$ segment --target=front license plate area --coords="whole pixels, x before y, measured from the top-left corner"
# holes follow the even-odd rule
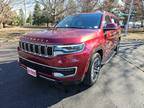
[[[31,68],[27,67],[27,73],[32,76],[34,77],[38,77],[37,76],[36,70],[35,70]]]

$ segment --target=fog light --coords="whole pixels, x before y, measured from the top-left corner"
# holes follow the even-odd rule
[[[53,73],[54,77],[63,78],[64,76],[64,75],[60,73],[55,72]]]

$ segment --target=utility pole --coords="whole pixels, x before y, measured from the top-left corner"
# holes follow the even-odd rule
[[[22,1],[24,2],[24,11],[25,15],[24,18],[25,16],[24,21],[24,26],[26,23],[26,0]]]
[[[131,15],[134,2],[134,0],[131,0],[131,2],[129,12],[127,22],[125,30],[125,35],[129,34],[128,33],[128,26],[130,19]]]
[[[142,17],[142,21],[143,31],[144,29],[144,0],[142,0],[142,14],[143,12]]]
[[[144,12],[144,0],[142,0],[142,11]],[[143,14],[144,14],[144,13],[143,13]]]

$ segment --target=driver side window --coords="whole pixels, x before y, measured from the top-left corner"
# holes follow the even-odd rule
[[[105,16],[104,27],[106,27],[106,25],[111,23],[111,20],[109,16],[107,16],[109,15]]]

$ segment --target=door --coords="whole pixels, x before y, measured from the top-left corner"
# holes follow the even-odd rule
[[[107,61],[111,55],[113,47],[113,38],[112,40],[113,37],[112,30],[106,30],[108,31],[104,31],[105,45],[105,57]],[[105,17],[104,24],[103,26],[105,27],[106,25],[112,23],[110,18],[107,14]]]
[[[116,47],[119,42],[120,32],[120,27],[118,19],[117,19],[113,17],[111,17],[112,24],[113,23],[116,25],[117,29],[118,30],[113,30],[111,31],[112,37],[113,49]]]

